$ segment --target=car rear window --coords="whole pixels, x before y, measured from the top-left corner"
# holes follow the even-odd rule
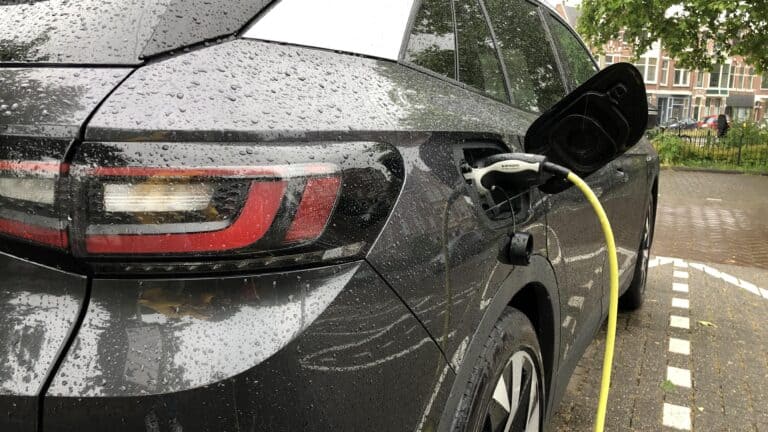
[[[0,61],[18,63],[115,64],[137,64],[144,57],[234,33],[241,29],[268,4],[270,0],[37,0],[29,1],[1,0],[0,5]]]
[[[244,33],[245,37],[341,51],[394,60],[398,59],[414,0],[281,0],[268,10]]]

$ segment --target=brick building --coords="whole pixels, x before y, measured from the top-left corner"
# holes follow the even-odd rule
[[[768,74],[756,75],[754,68],[744,62],[742,58],[736,56],[729,58],[723,65],[717,65],[710,71],[696,71],[676,67],[675,60],[668,55],[661,45],[657,42],[634,63],[644,76],[650,105],[659,108],[659,121],[663,123],[673,118],[699,120],[706,116],[727,113],[736,121],[759,121],[763,119],[768,105]],[[600,67],[604,67],[617,62],[632,62],[634,57],[632,47],[619,39],[610,42],[603,47],[605,54],[599,56]],[[575,28],[579,15],[578,9],[558,2],[553,8]]]

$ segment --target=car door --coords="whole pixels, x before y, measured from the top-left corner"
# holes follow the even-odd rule
[[[604,196],[601,200],[611,221],[617,246],[620,276],[620,287],[626,286],[631,280],[640,240],[641,228],[645,213],[647,175],[646,160],[648,146],[636,145],[634,147],[608,164],[599,173],[607,186]],[[569,84],[574,89],[596,73],[597,68],[591,56],[579,39],[564,23],[551,14],[547,14],[547,21],[564,67]],[[604,270],[604,307],[607,303],[608,273],[607,266]]]
[[[436,126],[421,138],[415,135],[413,147],[401,149],[406,167],[404,190],[385,230],[369,255],[369,260],[409,306],[440,345],[449,361],[458,369],[469,341],[490,301],[513,270],[513,266],[499,263],[499,243],[509,231],[525,231],[533,234],[536,253],[543,256],[546,252],[544,209],[535,195],[508,198],[517,212],[514,219],[502,191],[500,202],[481,200],[463,177],[460,167],[492,154],[522,150],[521,143],[527,128],[538,115],[511,106],[504,74],[481,3],[477,0],[424,0],[416,14],[403,59],[405,66],[425,73],[444,96],[440,105],[424,105],[423,115],[434,115],[430,110],[456,113],[458,120],[448,127]]]
[[[601,229],[590,205],[576,188],[570,188],[561,193],[549,195],[548,226],[548,243],[550,258],[561,286],[561,325],[563,366],[567,369],[573,368],[592,339],[601,322],[604,293],[607,289],[606,250]],[[597,69],[580,42],[576,41],[582,54],[581,58],[565,55],[576,48],[572,40],[564,39],[562,31],[573,34],[548,12],[542,12],[542,19],[548,23],[547,28],[549,36],[548,41],[559,55],[559,68],[563,74],[567,90],[571,91],[595,73]],[[604,167],[584,179],[600,199],[604,200],[610,193],[612,183],[610,168]]]

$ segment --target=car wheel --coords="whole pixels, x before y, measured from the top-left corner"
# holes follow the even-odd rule
[[[619,306],[625,310],[635,310],[641,307],[643,303],[647,280],[649,258],[653,238],[654,220],[654,199],[652,196],[649,200],[648,209],[646,213],[642,236],[637,256],[633,278],[628,289],[619,299]]]
[[[540,349],[534,328],[528,319],[522,312],[508,307],[494,327],[479,357],[474,364],[473,372],[458,406],[451,429],[457,432],[540,432],[544,411],[544,387]]]

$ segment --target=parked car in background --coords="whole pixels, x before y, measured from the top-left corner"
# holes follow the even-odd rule
[[[711,115],[705,117],[697,123],[699,128],[705,128],[717,130],[718,126],[718,115]],[[731,125],[731,120],[730,116],[726,116],[728,124]]]
[[[660,127],[663,130],[685,130],[696,129],[698,126],[698,122],[690,118],[686,119],[682,119],[672,118]]]
[[[106,2],[9,2],[0,8],[0,103],[0,413],[0,432],[141,431],[416,431],[541,430],[554,412],[572,372],[606,317],[609,289],[604,237],[590,205],[576,188],[480,196],[461,171],[493,154],[523,151],[527,130],[542,114],[595,75],[598,66],[576,33],[547,7],[529,0],[340,0]],[[603,163],[585,179],[599,194],[616,233],[624,308],[642,305],[657,201],[659,157],[644,137],[623,155]],[[533,236],[530,264],[509,266],[499,259],[499,245],[514,231]],[[605,84],[600,100],[621,100],[628,87]],[[642,76],[632,68],[631,79],[642,89]],[[574,147],[575,158],[587,147]]]
[[[701,128],[717,129],[717,115],[713,115],[711,116],[707,116],[698,121],[698,127]]]

